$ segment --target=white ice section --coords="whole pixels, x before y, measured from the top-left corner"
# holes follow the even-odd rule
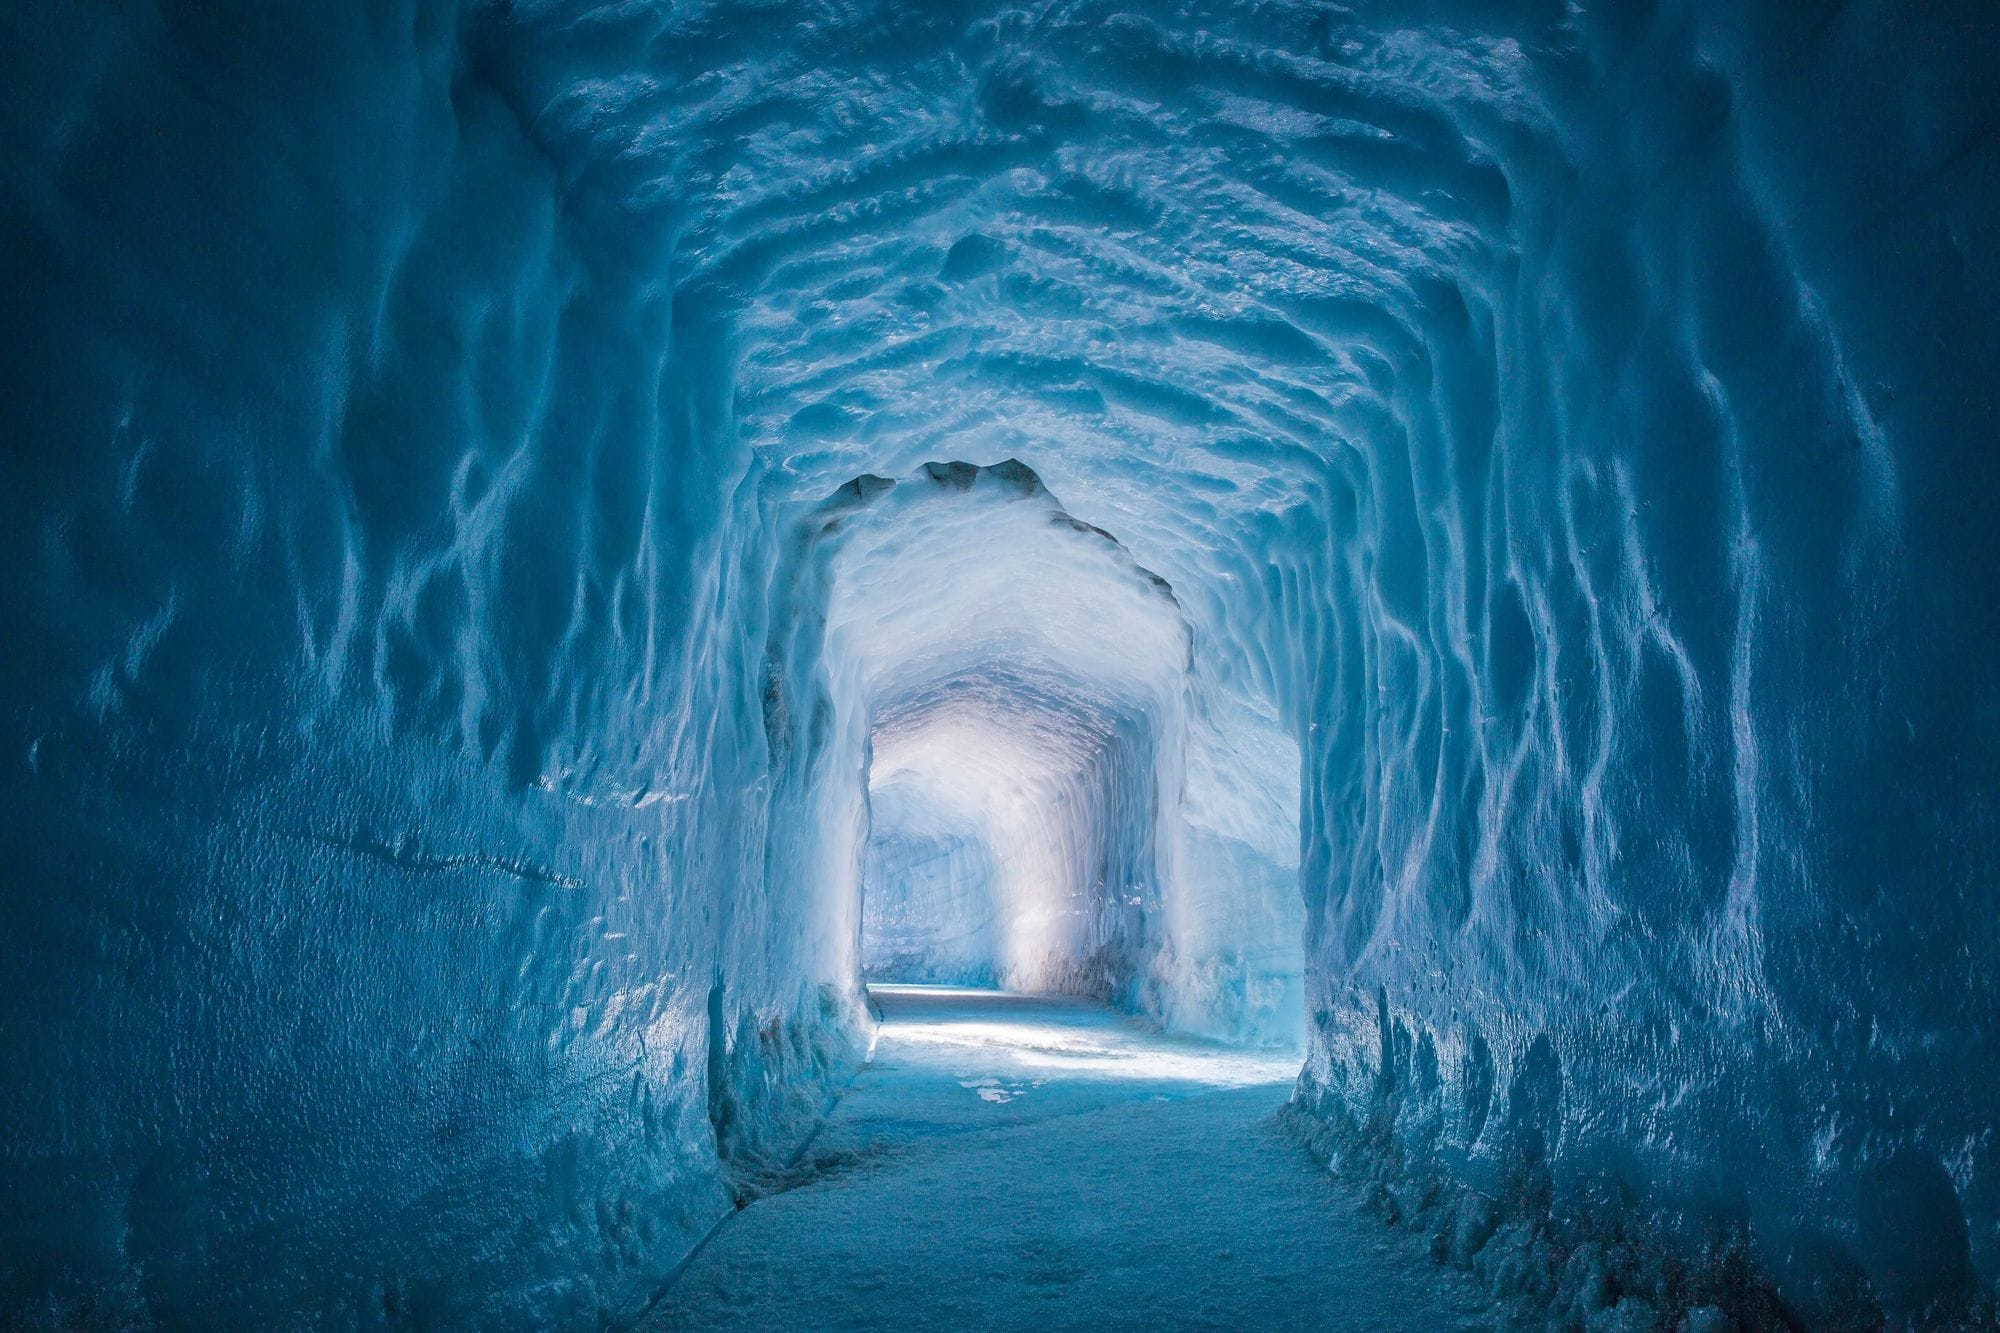
[[[1744,1318],[1833,1326],[1991,1317],[2000,1261],[1998,566],[2000,24],[1990,0],[1490,0],[1052,5],[537,1],[345,5],[73,1],[0,7],[0,852],[9,947],[0,961],[0,1303],[67,1325],[594,1327],[632,1317],[754,1166],[785,1157],[856,1049],[874,777],[887,837],[979,840],[986,865],[930,896],[996,969],[1102,989],[1182,1027],[1254,1040],[1304,1016],[1301,1107],[1379,1203],[1453,1258],[1577,1325],[1727,1298]],[[978,548],[1086,619],[1060,624],[958,556],[924,463],[1025,464],[1073,519]]]
[[[870,718],[869,784],[902,793],[905,823],[919,801],[946,827],[975,827],[993,868],[986,905],[994,930],[993,977],[1008,988],[1128,995],[1165,876],[1155,827],[1162,802],[1172,799],[1171,743],[1179,729],[1188,649],[1186,628],[1174,598],[1103,534],[1077,528],[1024,470],[928,469],[884,494],[842,528],[828,615],[828,660]]]
[[[863,836],[864,968],[900,980],[990,981],[1027,992],[1067,990],[1116,999],[1181,1027],[1276,1042],[1298,1035],[1301,914],[1295,876],[1246,882],[1234,864],[1195,864],[1207,877],[1180,874],[1177,852],[1193,839],[1189,793],[1208,795],[1204,828],[1228,820],[1230,775],[1188,768],[1191,631],[1170,586],[1136,564],[1110,534],[1076,522],[1022,465],[929,464],[900,482],[864,477],[803,517],[798,568],[812,568],[827,591],[801,599],[822,640],[798,659],[817,665],[825,701],[826,788],[866,782],[870,815],[864,836],[847,820],[825,830],[827,865],[853,861],[842,837]],[[1273,842],[1272,828],[1289,832],[1289,808],[1279,806],[1273,824],[1234,834]]]

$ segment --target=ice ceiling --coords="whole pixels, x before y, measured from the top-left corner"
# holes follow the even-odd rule
[[[1181,1030],[1305,1049],[1295,1112],[1382,1209],[1508,1294],[1580,1321],[1619,1291],[1659,1309],[1826,1323],[1989,1314],[2000,1257],[1995,871],[2000,740],[1991,657],[2000,334],[2000,25],[1985,4],[1377,1],[1353,4],[514,3],[220,6],[78,3],[0,13],[7,325],[23,332],[0,357],[7,903],[17,940],[6,961],[0,1300],[49,1322],[589,1324],[630,1319],[758,1165],[782,1158],[860,1050],[863,972],[1096,992]]]

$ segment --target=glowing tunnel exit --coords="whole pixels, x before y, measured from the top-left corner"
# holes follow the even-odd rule
[[[1162,770],[1153,716],[1105,706],[1045,679],[1001,669],[973,681],[954,679],[890,710],[874,727],[868,852],[864,860],[864,969],[872,979],[945,981],[1131,998],[1135,966],[1168,877],[1159,842],[1159,814],[1176,775]]]
[[[851,863],[859,899],[859,968],[865,979],[995,986],[1020,992],[1095,995],[1187,1032],[1288,1045],[1300,1030],[1303,910],[1297,886],[1297,750],[1255,698],[1192,688],[1203,655],[1172,586],[1136,562],[1113,534],[1070,516],[1027,466],[1011,461],[994,465],[930,464],[902,483],[859,478],[809,514],[804,529],[824,598],[823,683],[833,734],[852,747],[862,784],[857,853],[834,847],[821,864]],[[1266,805],[1250,810],[1239,796],[1247,755]]]

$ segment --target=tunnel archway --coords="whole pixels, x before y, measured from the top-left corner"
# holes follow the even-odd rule
[[[1,312],[0,481],[0,862],[10,935],[0,963],[0,1306],[55,1325],[624,1324],[733,1206],[783,1175],[868,1050],[863,903],[877,771],[882,825],[972,841],[1016,784],[1039,884],[1080,917],[995,897],[992,970],[1101,989],[1174,1030],[1255,1043],[1284,1015],[1303,1025],[1292,1125],[1432,1252],[1551,1318],[1832,1324],[1992,1320],[2000,1294],[1999,713],[1995,663],[2000,325],[2000,23],[1989,0],[1399,0],[1053,4],[400,0],[359,5],[74,2],[0,7]],[[1033,528],[1061,596],[1098,591],[1134,660],[1011,612],[992,634],[931,570],[997,597],[956,555],[944,513]],[[935,759],[976,731],[991,770],[951,789]]]
[[[842,817],[775,826],[789,854],[841,869],[824,880],[830,892],[852,892],[862,941],[899,949],[910,978],[985,980],[1020,991],[1092,994],[1180,1028],[1250,1041],[1295,1042],[1301,1029],[1303,903],[1285,867],[1296,864],[1296,815],[1275,804],[1247,811],[1213,765],[1189,764],[1223,746],[1273,742],[1265,732],[1229,735],[1215,711],[1190,712],[1198,651],[1193,630],[1168,582],[1138,564],[1111,533],[1073,519],[1023,463],[930,463],[896,483],[870,475],[848,483],[799,518],[788,582],[796,622],[773,637],[795,656],[781,674],[807,682],[818,711],[797,792]],[[912,872],[911,842],[927,851],[943,876],[878,882],[878,899],[895,917],[870,927],[868,870]],[[1234,862],[1218,865],[1204,836],[1227,814]],[[1268,866],[1261,881],[1234,872]]]

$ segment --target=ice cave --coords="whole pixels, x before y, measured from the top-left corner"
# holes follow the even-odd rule
[[[2000,7],[1967,0],[10,0],[0,29],[0,1329],[1270,1329],[1893,1330],[2000,1328]]]

